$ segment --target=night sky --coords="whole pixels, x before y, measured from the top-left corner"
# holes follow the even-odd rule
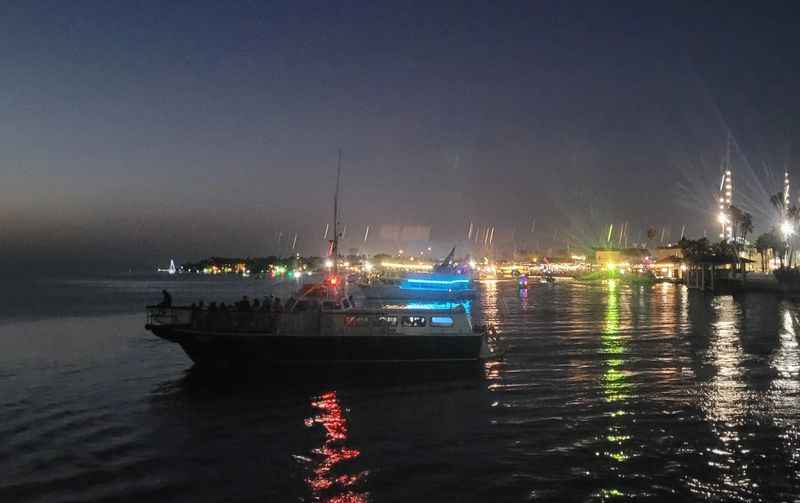
[[[24,264],[56,268],[138,268],[212,255],[261,255],[286,253],[296,232],[298,252],[321,254],[324,225],[330,220],[338,148],[343,150],[342,221],[349,225],[344,247],[374,252],[397,245],[381,239],[381,225],[429,225],[432,244],[440,250],[463,241],[469,224],[495,227],[498,248],[596,244],[611,223],[629,222],[632,241],[649,225],[663,229],[676,241],[684,224],[689,235],[718,235],[713,210],[727,134],[734,138],[734,203],[753,213],[758,232],[773,224],[767,197],[779,189],[787,161],[800,189],[800,105],[796,4],[769,4],[614,2],[493,2],[489,3],[379,2],[17,2],[0,5],[0,264],[7,269]],[[372,226],[367,244],[360,243],[366,225]]]

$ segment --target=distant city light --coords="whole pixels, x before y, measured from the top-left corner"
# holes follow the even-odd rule
[[[325,262],[325,267],[328,268],[332,268],[333,266],[333,261],[330,259],[326,259]]]

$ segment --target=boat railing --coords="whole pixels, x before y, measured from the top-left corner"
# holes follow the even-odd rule
[[[188,306],[165,307],[157,306],[149,306],[147,310],[148,318],[147,323],[153,325],[183,325],[197,330],[220,331],[245,331],[268,332],[275,326],[278,319],[283,315],[279,312],[263,311],[214,310],[193,308]]]
[[[191,308],[183,307],[147,306],[147,323],[151,325],[184,325],[189,324],[192,316]]]
[[[201,330],[225,332],[271,332],[281,314],[280,312],[260,311],[248,311],[226,310],[208,311],[210,310],[195,310],[192,314],[191,323],[191,327],[197,330]]]
[[[432,310],[410,309],[384,309],[380,310],[360,309],[335,309],[329,310],[311,309],[287,312],[258,310],[254,311],[239,311],[234,309],[212,310],[186,306],[165,307],[159,306],[148,306],[147,311],[148,318],[147,323],[151,325],[176,325],[200,331],[219,332],[240,332],[271,333],[286,335],[316,334],[350,336],[357,335],[371,336],[403,333],[410,329],[415,332],[420,329],[431,334],[470,330],[468,321],[461,318],[465,313],[463,309],[442,309]],[[405,317],[425,319],[424,325],[417,327],[403,325]],[[433,317],[446,316],[452,320],[452,325],[433,325]]]

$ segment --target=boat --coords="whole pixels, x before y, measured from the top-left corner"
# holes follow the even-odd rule
[[[160,272],[167,273],[170,275],[174,275],[177,273],[177,269],[173,259],[170,259],[170,263],[168,268],[165,269],[161,268],[157,268],[157,272]]]
[[[340,168],[339,167],[334,202],[334,238],[331,247],[334,265],[331,274],[321,282],[301,285],[285,309],[279,304],[254,310],[249,302],[232,309],[221,310],[209,307],[160,305],[147,307],[146,329],[162,339],[178,344],[197,365],[204,367],[261,367],[282,364],[327,364],[393,362],[453,362],[476,361],[501,357],[506,350],[493,326],[474,326],[468,313],[461,304],[450,308],[427,309],[411,305],[403,306],[357,307],[349,294],[347,282],[339,276],[335,265],[339,238],[337,229]]]
[[[492,326],[473,326],[466,310],[460,305],[450,309],[427,309],[408,307],[359,308],[327,286],[305,285],[313,290],[294,303],[291,310],[284,313],[243,311],[214,311],[183,306],[170,307],[149,306],[146,329],[161,338],[178,344],[197,365],[219,367],[307,363],[326,364],[381,362],[448,362],[485,360],[502,357],[504,350]],[[313,289],[326,290],[322,295],[314,295]]]
[[[555,281],[555,277],[551,274],[549,273],[545,273],[540,279],[540,283],[543,284],[554,284],[556,280]]]
[[[366,299],[373,300],[377,299],[390,300],[450,300],[469,299],[475,297],[475,289],[472,284],[471,276],[458,269],[453,262],[455,251],[455,246],[445,259],[429,273],[409,273],[397,278],[376,278],[366,282],[359,283],[360,291]]]

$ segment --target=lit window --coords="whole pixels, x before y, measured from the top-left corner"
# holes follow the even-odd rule
[[[401,325],[404,327],[426,327],[426,318],[421,316],[403,316],[401,320]]]
[[[431,319],[431,326],[449,327],[453,326],[454,322],[452,318],[447,316],[432,316]]]
[[[368,316],[361,315],[359,316],[344,316],[344,323],[345,327],[351,328],[356,327],[364,327],[369,326],[369,321],[370,321]]]
[[[397,317],[395,316],[380,316],[378,319],[379,325],[382,326],[396,327],[398,322]]]

